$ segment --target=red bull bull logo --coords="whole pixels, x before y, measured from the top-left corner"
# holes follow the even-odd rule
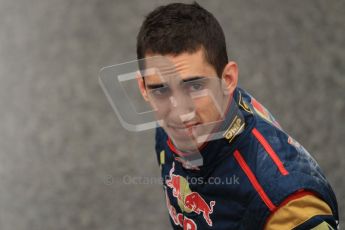
[[[203,217],[208,225],[211,226],[213,225],[210,216],[213,212],[213,208],[217,202],[213,201],[208,203],[201,197],[199,193],[191,191],[188,181],[183,177],[179,175],[174,174],[175,167],[174,162],[169,174],[169,179],[166,180],[167,187],[171,188],[173,196],[177,198],[178,204],[182,211],[189,213],[193,212],[197,214],[202,214]],[[168,196],[167,197],[167,203],[170,215],[174,221],[175,225],[181,225],[183,222],[183,226],[188,223],[188,226],[193,226],[194,221],[182,216],[180,213],[176,213],[176,209],[170,204]],[[193,228],[185,228],[188,229],[195,229]]]
[[[213,212],[213,206],[215,205],[215,201],[211,201],[210,204],[207,204],[203,198],[197,193],[196,192],[192,192],[192,193],[186,196],[185,199],[185,206],[190,209],[194,212],[198,214],[202,213],[204,218],[210,227],[211,225],[212,227],[212,221],[210,218],[210,214],[214,213]]]
[[[177,213],[175,208],[171,205],[167,193],[166,194],[166,200],[169,213],[169,214],[173,221],[175,225],[177,225],[183,227],[184,230],[197,230],[197,226],[195,222],[193,220],[186,217],[184,217],[182,213]]]

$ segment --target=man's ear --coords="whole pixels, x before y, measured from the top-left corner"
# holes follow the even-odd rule
[[[223,88],[227,93],[232,94],[233,92],[237,86],[238,80],[238,67],[236,63],[232,61],[230,61],[225,67],[223,71],[222,76],[223,84],[224,82]]]
[[[145,101],[149,101],[148,97],[147,92],[143,78],[140,73],[139,70],[136,75],[138,86],[142,96],[143,96],[143,97]]]

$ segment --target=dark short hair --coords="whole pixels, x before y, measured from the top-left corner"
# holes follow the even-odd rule
[[[197,2],[190,4],[174,3],[158,7],[147,15],[141,27],[137,37],[137,59],[145,58],[145,54],[149,53],[163,55],[171,54],[178,55],[184,52],[193,53],[202,48],[207,62],[213,66],[217,73],[218,77],[221,77],[224,68],[228,61],[225,38],[222,28],[216,18],[209,12],[200,6]]]

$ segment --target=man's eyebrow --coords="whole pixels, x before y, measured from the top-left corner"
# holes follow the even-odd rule
[[[182,79],[183,84],[184,83],[197,80],[206,79],[206,77],[202,76],[194,76],[184,79]]]
[[[148,89],[155,89],[165,87],[168,85],[166,84],[159,83],[157,84],[148,84],[146,85]]]
[[[181,83],[185,83],[197,80],[206,79],[206,77],[202,76],[194,76],[184,79],[182,79]],[[165,83],[159,83],[157,84],[148,84],[145,86],[149,89],[155,89],[169,86]]]

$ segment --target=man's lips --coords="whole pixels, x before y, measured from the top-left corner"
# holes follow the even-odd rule
[[[171,128],[178,129],[184,129],[192,127],[197,125],[200,124],[196,122],[196,123],[189,124],[177,125],[167,125]]]
[[[191,123],[179,125],[168,124],[168,127],[176,129],[184,129],[196,126],[200,124],[199,122],[194,122],[196,123]]]
[[[168,128],[172,131],[172,135],[175,137],[193,137],[193,128],[200,124],[201,123],[195,122],[197,123],[192,123],[180,125],[168,125]]]

